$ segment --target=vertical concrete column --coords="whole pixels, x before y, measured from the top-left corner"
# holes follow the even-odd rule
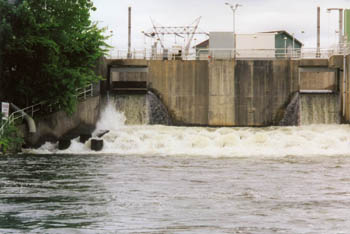
[[[345,116],[344,120],[347,122],[349,122],[350,120],[350,81],[349,83],[350,75],[350,55],[348,55],[347,54],[345,63],[347,68],[346,69],[346,78],[347,80],[345,90],[345,97],[346,95],[345,102]]]
[[[230,126],[235,125],[235,89],[234,85],[235,81],[235,61],[224,60],[220,61],[209,61],[209,108],[208,119],[209,125],[220,126]]]

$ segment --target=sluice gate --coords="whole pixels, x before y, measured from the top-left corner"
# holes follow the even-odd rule
[[[326,67],[301,67],[299,70],[299,120],[299,125],[322,124],[341,124],[341,107],[339,89],[339,73],[337,69]]]
[[[117,94],[147,94],[148,89],[147,88],[147,82],[145,81],[112,81],[111,89],[110,91]]]

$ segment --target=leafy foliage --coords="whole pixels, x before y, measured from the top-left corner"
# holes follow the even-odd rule
[[[3,132],[3,134],[0,133],[0,152],[6,153],[19,151],[18,150],[22,148],[21,147],[24,141],[22,137],[20,135],[17,128],[12,124],[7,124],[4,129]],[[0,113],[0,122],[2,118]]]
[[[104,55],[107,46],[104,42],[106,38],[103,34],[104,29],[99,29],[96,24],[90,21],[90,12],[96,10],[91,0],[24,0],[17,5],[10,4],[5,0],[0,0],[0,30],[3,40],[0,51],[3,62],[1,78],[6,80],[6,90],[11,91],[12,102],[27,105],[46,100],[60,104],[68,112],[73,112],[76,104],[76,89],[101,79],[94,73],[94,68],[99,57]],[[23,100],[17,99],[24,96]]]

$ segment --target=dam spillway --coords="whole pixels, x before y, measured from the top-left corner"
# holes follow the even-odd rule
[[[243,61],[226,60],[210,61],[179,61],[113,60],[108,62],[109,70],[108,79],[102,87],[109,87],[113,82],[124,81],[146,81],[150,89],[156,90],[166,106],[173,115],[174,122],[185,125],[218,126],[262,126],[273,125],[277,114],[280,108],[288,99],[289,95],[298,90],[298,65],[297,61],[281,60]]]
[[[340,110],[341,112],[340,103],[340,99],[339,94],[329,93],[331,94],[317,93],[300,93],[300,125],[319,124],[341,124]]]
[[[110,130],[107,134],[103,135],[104,147],[100,154],[134,155],[145,156],[171,156],[226,157],[272,157],[299,156],[311,156],[316,155],[321,156],[346,155],[350,150],[350,127],[346,125],[313,125],[294,127],[237,128],[180,127],[159,125],[127,125],[125,115],[117,110],[115,102],[110,101],[102,112],[95,131],[93,135],[102,130]],[[57,143],[46,143],[38,149],[33,149],[26,151],[30,153],[43,154],[51,153],[62,154],[98,154],[90,149],[91,140],[84,143],[80,143],[78,138],[72,140],[71,146],[65,150],[57,150]]]
[[[151,91],[146,91],[145,94],[130,94],[132,95],[124,94],[113,94],[108,97],[107,105],[113,105],[118,112],[122,113],[125,117],[125,125],[143,125],[147,124],[151,125],[158,124],[167,125],[171,125],[172,123],[171,117],[162,101]]]
[[[240,60],[180,61],[114,60],[109,61],[109,74],[110,80],[105,82],[147,82],[148,87],[157,92],[162,98],[167,109],[173,114],[174,122],[180,125],[219,126],[265,126],[278,125],[282,119],[281,115],[285,110],[293,94],[303,89],[330,89],[335,93],[339,93],[340,78],[341,76],[339,70],[341,66],[325,59],[295,60]]]
[[[127,124],[170,124],[182,126],[237,127],[252,127],[279,126],[284,116],[289,111],[290,121],[283,125],[291,126],[300,124],[300,108],[303,109],[303,124],[321,123],[312,115],[323,112],[309,108],[299,107],[299,101],[289,106],[294,94],[303,89],[330,89],[343,100],[343,96],[340,66],[329,60],[320,59],[314,60],[238,60],[187,61],[108,60],[101,65],[106,72],[100,75],[108,78],[100,83],[96,90],[100,95],[79,104],[78,109],[74,116],[74,121],[68,116],[61,113],[52,117],[52,123],[39,120],[39,127],[38,132],[34,137],[27,134],[29,138],[34,139],[32,144],[36,145],[41,136],[52,135],[52,138],[59,138],[67,132],[81,124],[96,125],[97,117],[102,109],[103,98],[115,82],[145,82],[143,87],[154,92],[154,97],[162,100],[162,108],[150,114],[145,113],[145,105],[154,105],[145,99],[120,95],[119,102],[120,109],[126,116]],[[333,121],[328,121],[329,117],[323,116],[327,123],[340,123],[334,115]],[[345,99],[346,115],[350,115],[348,109],[348,99]],[[140,106],[140,108],[131,108],[126,102],[135,103],[131,106]],[[171,114],[171,123],[163,113]],[[323,81],[316,87],[311,87],[319,80]],[[61,124],[58,128],[55,123],[58,119]],[[319,110],[323,108],[322,103],[318,102]],[[308,105],[309,101],[302,101],[303,105]],[[316,122],[310,121],[312,117]],[[95,115],[91,118],[92,111]]]

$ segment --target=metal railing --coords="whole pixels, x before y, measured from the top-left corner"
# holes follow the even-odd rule
[[[177,50],[168,50],[164,52],[163,52],[159,50],[153,50],[141,49],[139,50],[132,50],[131,52],[131,56],[128,56],[128,51],[126,50],[118,50],[110,52],[110,53],[107,57],[110,59],[133,59],[154,60],[195,60],[196,58],[196,53],[194,52],[189,53],[191,54],[186,55],[182,53],[181,53]]]
[[[193,51],[186,55],[181,53],[177,50],[167,50],[163,53],[158,50],[135,50],[131,51],[131,56],[128,57],[128,50],[118,50],[110,53],[108,58],[113,59],[133,59],[156,60],[200,60],[223,59],[295,59],[327,59],[334,55],[338,55],[349,54],[350,50],[350,44],[348,43],[332,48],[293,48],[257,49],[244,49],[220,48],[216,49],[206,48]]]
[[[93,85],[91,84],[88,85],[83,88],[80,88],[76,89],[77,95],[76,93],[76,97],[78,98],[78,100],[84,99],[84,100],[88,97],[90,96],[91,98],[93,95]]]
[[[349,47],[344,47],[340,48],[330,48],[326,49],[322,48],[321,49],[311,48],[305,48],[287,49],[283,48],[271,49],[238,49],[234,50],[230,49],[202,49],[197,51],[196,58],[201,60],[220,59],[268,59],[327,59],[334,55],[342,55],[349,51]]]
[[[238,49],[234,50],[230,49],[215,49],[199,50],[197,54],[197,58],[203,58],[203,55],[207,54],[209,59],[234,59],[232,58],[241,59],[292,59],[315,58],[328,58],[336,52],[329,49],[322,49],[318,50],[313,48],[291,49],[278,48],[276,49]]]
[[[0,128],[0,136],[2,136],[4,132],[6,126],[14,123],[16,120],[21,119],[23,120],[26,114],[32,117],[34,117],[34,113],[39,112],[44,104],[44,102],[42,102],[19,110],[12,112],[6,120],[1,120],[2,124]]]
[[[45,101],[38,103],[14,112],[13,111],[6,120],[1,120],[0,132],[0,136],[2,136],[6,127],[7,126],[14,123],[16,120],[21,119],[23,120],[26,114],[34,118],[34,114],[41,111],[48,111],[50,114],[51,112],[60,110],[62,108],[56,103],[50,103],[46,101]],[[79,100],[85,99],[88,97],[93,96],[93,86],[94,85],[90,84],[84,88],[80,88],[76,89],[77,95],[76,93],[76,98]]]

